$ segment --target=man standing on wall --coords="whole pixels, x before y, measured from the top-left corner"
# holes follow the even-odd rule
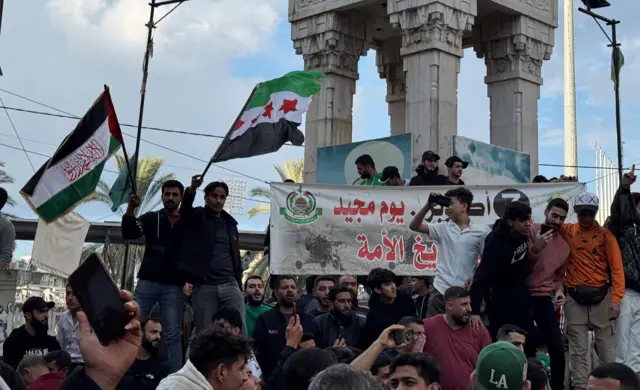
[[[124,239],[134,240],[144,236],[145,242],[144,256],[138,274],[139,280],[134,293],[134,299],[140,306],[140,312],[143,320],[148,316],[153,306],[158,304],[161,312],[167,351],[172,373],[178,371],[182,366],[182,349],[180,341],[180,332],[183,316],[184,301],[183,294],[183,288],[184,282],[177,274],[172,256],[167,255],[169,246],[178,235],[178,229],[174,229],[180,219],[179,207],[184,191],[184,186],[178,180],[168,180],[162,184],[161,193],[161,199],[164,207],[157,211],[150,211],[138,217],[135,216],[135,210],[141,205],[141,200],[138,195],[131,195],[126,213],[122,216],[122,235]]]
[[[444,181],[443,185],[465,185],[465,182],[461,179],[463,172],[463,170],[467,168],[469,164],[468,162],[464,161],[458,156],[451,156],[446,160],[445,164],[447,168],[448,172],[447,176]]]
[[[422,164],[416,168],[416,176],[412,177],[409,183],[410,186],[430,186],[443,185],[445,181],[445,176],[439,174],[438,160],[439,162],[441,156],[430,150],[423,153],[422,158]]]
[[[3,271],[11,263],[14,247],[16,234],[14,226],[10,220],[4,216],[0,214],[0,271]],[[4,188],[0,187],[0,212],[8,201],[8,193]]]
[[[245,298],[242,292],[242,269],[240,255],[237,221],[223,209],[229,193],[228,186],[223,182],[212,182],[205,187],[204,194],[205,207],[193,207],[197,189],[202,185],[202,177],[198,174],[192,178],[191,185],[185,192],[180,209],[181,220],[183,224],[184,232],[178,270],[185,273],[188,279],[194,282],[193,293],[193,306],[195,314],[196,334],[201,332],[212,324],[212,319],[218,309],[228,307],[240,311],[244,323],[245,317]]]
[[[473,201],[473,193],[466,188],[460,187],[446,192],[444,197],[438,193],[431,193],[428,202],[414,217],[410,224],[410,229],[416,232],[427,234],[438,246],[438,254],[436,266],[436,275],[430,291],[426,316],[431,317],[445,312],[444,292],[450,287],[467,285],[478,263],[478,257],[483,251],[485,239],[490,230],[486,225],[474,224],[469,218],[469,210]],[[426,216],[439,202],[441,207],[446,207],[446,214],[450,220],[437,223],[430,223],[425,221]]]
[[[367,186],[380,186],[384,185],[380,179],[382,175],[377,172],[374,161],[370,155],[364,154],[356,159],[355,163],[357,168],[358,175],[360,176],[360,185]],[[358,181],[357,181],[352,184],[354,184]]]

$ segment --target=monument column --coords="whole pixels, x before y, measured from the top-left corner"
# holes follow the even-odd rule
[[[395,45],[386,41],[376,53],[376,64],[381,78],[386,79],[387,87],[386,101],[388,104],[388,111],[390,118],[391,136],[399,135],[406,133],[406,81],[402,58],[400,54],[400,44]]]
[[[318,147],[343,144],[352,142],[352,119],[353,97],[355,93],[356,81],[359,77],[358,70],[359,57],[366,54],[365,43],[365,24],[347,17],[337,12],[326,12],[292,22],[292,38],[296,52],[303,56],[305,70],[321,71],[327,75],[321,79],[322,88],[320,92],[314,96],[306,115],[305,136],[304,181],[310,183],[316,183],[316,159]]]
[[[406,73],[406,129],[413,134],[413,162],[414,166],[420,163],[422,153],[427,150],[433,150],[445,158],[451,154],[451,146],[452,136],[457,134],[457,104],[458,74],[460,70],[460,60],[463,55],[462,40],[464,32],[471,30],[477,11],[477,0],[445,0],[437,2],[433,0],[415,0],[410,2],[403,0],[389,0],[387,4],[389,19],[393,26],[401,29],[402,37],[402,45],[400,53],[403,58],[403,66]]]
[[[488,96],[490,100],[490,143],[496,145],[530,154],[531,158],[531,178],[538,174],[538,102],[542,83],[541,70],[543,61],[551,58],[554,36],[554,27],[525,16],[521,15],[507,18],[482,27],[482,41],[480,54],[484,56],[487,69],[485,81],[488,87]]]

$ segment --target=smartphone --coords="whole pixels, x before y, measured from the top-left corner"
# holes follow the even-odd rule
[[[541,233],[539,234],[543,235],[547,232],[554,229],[553,227],[548,225],[542,224],[541,227]]]
[[[428,201],[430,203],[439,205],[444,207],[448,207],[452,204],[451,198],[450,198],[446,196],[439,195],[441,196],[436,196],[430,195]]]
[[[401,345],[406,343],[410,343],[412,342],[414,337],[413,330],[409,328],[404,328],[406,329],[397,329],[392,331],[393,338],[396,345]]]
[[[82,310],[86,315],[99,341],[103,344],[110,342],[124,333],[124,328],[130,320],[130,316],[124,306],[125,301],[121,298],[119,289],[104,265],[99,255],[95,253],[89,256],[69,277],[68,282],[74,293]]]
[[[296,309],[296,305],[294,304],[292,315],[292,317],[294,320],[294,325],[295,325],[297,321],[296,320],[297,311]]]

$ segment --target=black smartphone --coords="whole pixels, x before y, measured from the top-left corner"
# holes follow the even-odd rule
[[[119,289],[97,253],[93,253],[69,276],[68,282],[74,293],[82,310],[86,315],[99,341],[103,344],[110,342],[124,333],[124,328],[130,320],[129,315],[124,306],[125,301],[121,298]]]
[[[553,227],[548,225],[542,224],[541,227],[541,233],[539,234],[543,235],[547,232],[555,229]]]
[[[392,331],[392,335],[394,339],[395,344],[397,345],[401,345],[406,343],[410,343],[412,342],[414,337],[413,330],[409,328],[404,328],[406,329],[397,329]]]
[[[436,196],[430,195],[428,201],[430,203],[439,205],[444,207],[448,207],[451,205],[452,201],[450,197],[439,195],[441,196]]]

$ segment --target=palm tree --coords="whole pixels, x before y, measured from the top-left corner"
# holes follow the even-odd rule
[[[8,174],[8,173],[5,168],[5,163],[0,161],[0,185],[5,184],[10,184],[14,182],[14,178]],[[10,196],[9,197],[7,203],[7,205],[11,206],[15,206],[16,203],[14,199]],[[3,213],[0,214],[6,217],[15,218],[15,216],[11,214]]]
[[[282,181],[289,179],[297,183],[302,183],[304,175],[304,160],[301,157],[300,159],[285,161],[282,166],[274,165],[275,170],[279,175]],[[255,187],[250,190],[251,197],[262,198],[268,201],[271,199],[270,187]],[[261,204],[253,208],[248,211],[248,217],[251,218],[263,214],[269,214],[270,210],[270,203],[261,203]]]
[[[175,174],[169,173],[157,177],[164,162],[162,157],[151,156],[139,159],[137,168],[136,185],[138,194],[142,201],[141,205],[136,211],[136,217],[156,208],[161,202],[160,193],[162,184],[168,180],[175,179]],[[120,281],[124,272],[126,276],[125,288],[131,289],[133,287],[134,271],[138,268],[144,253],[144,247],[139,245],[129,245],[129,260],[127,270],[123,269],[125,254],[125,245],[113,244],[106,243],[105,245],[100,244],[87,246],[84,250],[82,260],[92,253],[101,251],[109,269],[116,280]],[[96,189],[96,196],[89,201],[103,203],[111,207],[112,203],[109,197],[110,185],[101,179]],[[118,173],[127,169],[125,159],[120,155],[115,155]],[[120,207],[116,212],[122,216],[126,207]]]

